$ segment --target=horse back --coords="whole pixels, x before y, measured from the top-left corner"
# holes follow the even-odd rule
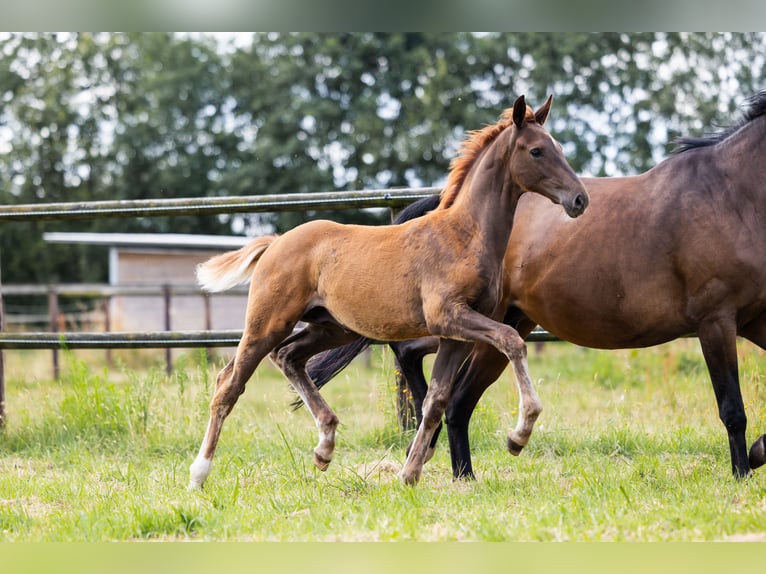
[[[672,170],[673,164],[634,177],[582,179],[592,199],[587,213],[575,220],[562,218],[550,205],[532,196],[521,198],[506,258],[508,300],[536,322],[561,338],[589,347],[614,348],[649,346],[695,332],[701,318],[726,306],[741,315],[743,321],[764,311],[766,278],[766,225],[753,218],[759,210],[747,210],[730,199],[731,192],[707,189],[704,184],[694,179],[694,171]]]

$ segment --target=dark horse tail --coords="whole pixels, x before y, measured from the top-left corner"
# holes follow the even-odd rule
[[[365,337],[361,337],[350,344],[323,352],[313,357],[307,364],[307,373],[318,389],[322,387],[349,365],[352,360],[371,345],[373,341]],[[411,204],[402,210],[394,220],[393,224],[399,224],[409,220],[417,218],[436,208],[440,199],[440,195],[433,195]],[[300,408],[303,403],[299,397],[291,403],[294,409]]]

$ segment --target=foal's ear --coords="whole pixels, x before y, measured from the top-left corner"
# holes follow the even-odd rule
[[[518,129],[522,128],[525,120],[526,112],[527,108],[524,95],[520,95],[516,100],[513,107],[513,114],[512,118],[514,123]]]
[[[535,118],[538,124],[543,125],[548,117],[550,109],[552,102],[552,95],[550,95],[546,101],[535,113]]]

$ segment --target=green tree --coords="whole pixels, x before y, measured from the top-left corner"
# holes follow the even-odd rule
[[[6,203],[284,193],[441,184],[466,132],[491,122],[523,92],[534,106],[553,93],[554,105],[549,127],[578,173],[593,175],[630,174],[650,168],[669,152],[677,135],[695,135],[738,120],[737,107],[749,95],[763,88],[766,35],[760,33],[611,33],[607,34],[465,33],[253,34],[249,43],[227,51],[211,35],[143,34],[0,34],[0,201]],[[255,216],[106,219],[89,221],[4,224],[0,238],[6,282],[105,280],[107,261],[92,248],[44,245],[42,230],[140,231],[218,233],[287,229],[309,218],[324,217],[367,223],[388,221],[388,213],[346,210],[335,213],[287,213]]]
[[[3,101],[3,109],[0,121],[5,148],[0,168],[3,203],[26,203],[72,201],[98,195],[90,176],[99,164],[99,125],[104,118],[86,104],[83,95],[88,89],[88,49],[71,36],[45,35],[24,35],[5,38],[0,46],[0,91]],[[2,234],[3,274],[7,281],[56,281],[66,277],[94,278],[93,267],[90,263],[91,250],[45,245],[40,238],[45,227],[41,222],[28,222],[3,226]],[[58,229],[68,229],[70,224],[57,224]],[[93,145],[80,145],[89,139]]]
[[[481,108],[483,86],[470,78],[489,74],[492,65],[473,54],[478,39],[471,34],[318,34],[254,35],[252,46],[234,55],[231,93],[237,102],[236,110],[252,128],[252,161],[244,161],[233,186],[242,193],[251,188],[264,193],[283,193],[338,189],[383,188],[430,185],[442,181],[467,126],[478,127],[496,118],[501,108],[486,114]],[[283,230],[319,213],[275,214],[270,221]],[[349,214],[336,214],[343,221]]]
[[[227,129],[226,70],[211,38],[179,38],[169,34],[71,34],[63,35],[14,35],[1,42],[0,89],[5,105],[0,124],[10,136],[5,144],[12,149],[0,166],[3,201],[10,203],[201,196],[227,192],[219,185],[225,171],[235,167],[230,158],[238,143],[238,136]],[[229,226],[215,217],[104,219],[85,222],[34,222],[5,225],[2,236],[3,272],[8,281],[106,280],[106,257],[98,248],[83,246],[52,246],[41,242],[42,230],[136,231],[221,233]]]

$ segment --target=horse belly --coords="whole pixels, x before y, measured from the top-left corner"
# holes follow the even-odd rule
[[[403,340],[420,337],[428,334],[419,299],[413,289],[377,280],[368,275],[347,275],[344,285],[325,286],[323,290],[323,304],[344,327],[361,335],[378,340]]]
[[[350,307],[346,304],[341,308],[336,308],[331,305],[327,306],[340,323],[350,330],[369,338],[383,341],[388,340],[392,341],[413,339],[428,335],[425,322],[421,313],[395,305],[389,305],[368,298],[360,302],[360,306]]]
[[[647,322],[645,317],[637,317],[633,318],[617,313],[613,315],[602,314],[583,318],[559,314],[551,320],[542,319],[538,324],[559,338],[584,347],[604,349],[615,349],[649,347],[667,342],[691,333],[691,329],[684,327],[682,323],[665,321]]]
[[[627,282],[606,280],[592,273],[583,275],[578,283],[572,280],[563,281],[551,276],[519,291],[515,304],[529,317],[539,325],[560,338],[582,346],[609,349],[642,347],[660,344],[690,333],[693,329],[684,314],[678,284],[660,280],[653,281],[651,277]]]

